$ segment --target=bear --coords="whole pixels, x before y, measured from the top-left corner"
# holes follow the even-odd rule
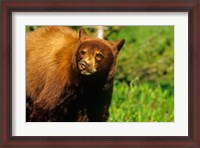
[[[118,54],[125,42],[125,40],[123,39],[113,42],[89,36],[87,32],[83,29],[78,32],[68,27],[56,26],[44,26],[26,34],[26,121],[29,122],[107,122],[109,115],[109,108],[112,96],[114,78],[116,71],[116,62]]]

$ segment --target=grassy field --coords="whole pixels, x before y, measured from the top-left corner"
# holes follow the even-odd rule
[[[113,26],[111,27],[107,26],[104,35],[105,39],[116,41],[116,40],[124,38],[126,40],[125,44],[119,54],[117,62],[118,68],[115,79],[114,86],[113,96],[110,108],[110,116],[108,121],[113,122],[174,122],[174,26],[120,26]],[[90,27],[84,26],[84,27],[91,35],[95,35],[95,31],[94,27]],[[26,29],[28,31],[36,29],[38,27],[32,26],[27,26]],[[79,30],[81,27],[72,27],[75,29]]]
[[[109,121],[112,122],[173,122],[174,120],[174,28],[171,26],[135,26],[133,27],[121,27],[119,31],[114,33],[108,37],[109,40],[113,40],[121,38],[125,38],[126,42],[122,50],[119,54],[118,61],[118,69],[114,85],[114,89],[112,101],[110,109],[110,114]]]
[[[129,85],[126,83],[115,81],[114,90],[111,107],[110,108],[110,114],[109,121],[114,122],[166,122],[170,122],[174,120],[174,101],[173,97],[174,93],[173,87],[168,86],[168,87],[160,85],[154,86],[150,83],[134,84],[136,85]]]

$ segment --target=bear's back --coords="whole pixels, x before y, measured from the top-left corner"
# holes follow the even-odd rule
[[[32,32],[28,32],[27,34],[26,41],[26,57],[29,61],[29,56],[32,60],[37,53],[37,60],[39,59],[38,56],[42,58],[48,59],[51,55],[53,55],[64,47],[68,48],[68,50],[71,50],[70,46],[74,46],[75,42],[76,44],[78,40],[78,35],[76,32],[69,28],[65,27],[56,27],[54,26],[50,27],[42,27]]]
[[[32,32],[27,33],[26,40],[26,90],[27,96],[28,96],[34,99],[38,97],[48,80],[52,78],[52,74],[63,79],[63,84],[65,80],[66,82],[66,70],[69,69],[70,61],[71,63],[73,53],[78,41],[78,33],[77,33],[71,29],[66,27],[55,27],[52,26],[48,27],[42,27]]]

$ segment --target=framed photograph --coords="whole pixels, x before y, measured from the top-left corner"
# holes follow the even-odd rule
[[[139,1],[127,0],[109,1],[92,0],[58,1],[37,0],[28,1],[19,0],[15,1],[1,1],[1,81],[0,142],[1,147],[133,147],[186,147],[195,148],[200,147],[200,128],[199,71],[199,25],[200,5],[198,0],[173,0]]]

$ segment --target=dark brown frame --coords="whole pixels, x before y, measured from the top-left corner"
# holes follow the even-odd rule
[[[4,0],[1,3],[1,44],[0,48],[1,54],[0,67],[1,65],[0,81],[1,85],[0,94],[0,147],[141,147],[168,147],[181,148],[179,147],[188,148],[200,148],[200,121],[199,76],[199,60],[200,50],[199,46],[200,36],[200,10],[199,12],[200,4],[200,0],[115,0],[117,1],[109,0],[65,0],[48,0]],[[175,136],[163,137],[137,137],[125,136],[112,137],[108,136],[98,137],[88,137],[84,136],[80,137],[24,137],[12,136],[12,106],[11,108],[12,100],[12,19],[12,12],[16,12],[21,12],[86,12],[162,12],[188,12],[189,16],[188,25],[189,23],[189,41],[188,39],[189,47],[188,46],[189,53],[188,60],[189,58],[189,91],[188,99],[189,103],[188,105],[189,121],[189,135],[176,137]]]

